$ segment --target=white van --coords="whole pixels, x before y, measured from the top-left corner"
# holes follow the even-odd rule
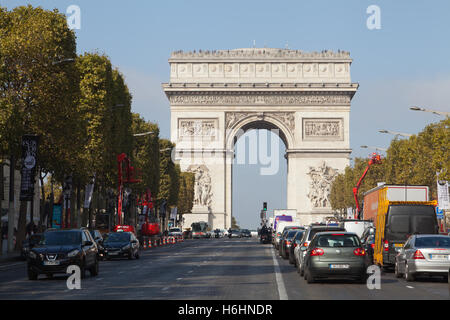
[[[360,239],[362,235],[365,230],[366,229],[373,226],[373,222],[368,220],[367,220],[346,219],[341,221],[340,226],[345,228],[347,232],[351,232],[356,233]]]

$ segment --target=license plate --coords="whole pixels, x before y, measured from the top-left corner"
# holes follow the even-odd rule
[[[401,247],[399,248],[403,247],[404,244],[400,243],[396,243],[398,244],[394,244],[394,247]]]
[[[117,255],[120,253],[116,252],[110,252],[109,255]]]
[[[44,265],[51,266],[58,265],[61,263],[58,261],[44,261]]]
[[[430,254],[430,258],[434,260],[445,260],[450,259],[450,256],[448,255],[434,254]]]
[[[350,267],[349,265],[345,264],[331,264],[330,267],[330,269],[349,269]]]

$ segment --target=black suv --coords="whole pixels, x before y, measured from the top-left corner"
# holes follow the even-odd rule
[[[84,278],[86,269],[89,270],[92,276],[97,276],[99,271],[98,253],[98,249],[94,240],[88,230],[73,229],[69,230],[48,231],[43,234],[39,243],[29,252],[27,261],[28,278],[31,280],[37,280],[39,274],[45,274],[50,278],[57,273],[65,274],[67,269],[71,265],[76,265],[80,267],[81,271],[81,277]]]

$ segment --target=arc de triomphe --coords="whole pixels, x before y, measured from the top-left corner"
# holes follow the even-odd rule
[[[234,144],[241,133],[249,129],[278,129],[280,138],[285,142],[288,172],[287,177],[287,209],[296,209],[298,218],[305,224],[320,221],[331,214],[329,196],[331,180],[349,164],[349,117],[351,100],[358,88],[358,84],[351,82],[350,67],[352,60],[348,52],[332,52],[328,51],[307,53],[299,50],[258,48],[245,49],[189,52],[174,52],[169,60],[170,68],[170,82],[162,85],[170,102],[171,112],[171,141],[177,144],[174,155],[179,162],[182,171],[193,171],[196,177],[194,207],[191,214],[184,214],[185,220],[184,227],[190,227],[192,222],[206,221],[214,228],[227,228],[231,227],[232,207],[232,168]],[[260,208],[256,208],[252,214],[258,215]]]

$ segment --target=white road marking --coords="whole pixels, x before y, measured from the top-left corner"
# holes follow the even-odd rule
[[[179,281],[183,279],[184,278],[178,278],[175,280]]]
[[[288,300],[288,297],[284,283],[279,265],[277,260],[276,259],[273,248],[272,247],[271,251],[274,263],[275,275],[280,300]]]
[[[167,291],[170,287],[165,287],[161,290],[163,291]]]
[[[414,289],[414,287],[410,286],[405,286],[410,289]]]
[[[193,273],[193,270],[189,270],[191,271],[188,271],[188,273]]]

